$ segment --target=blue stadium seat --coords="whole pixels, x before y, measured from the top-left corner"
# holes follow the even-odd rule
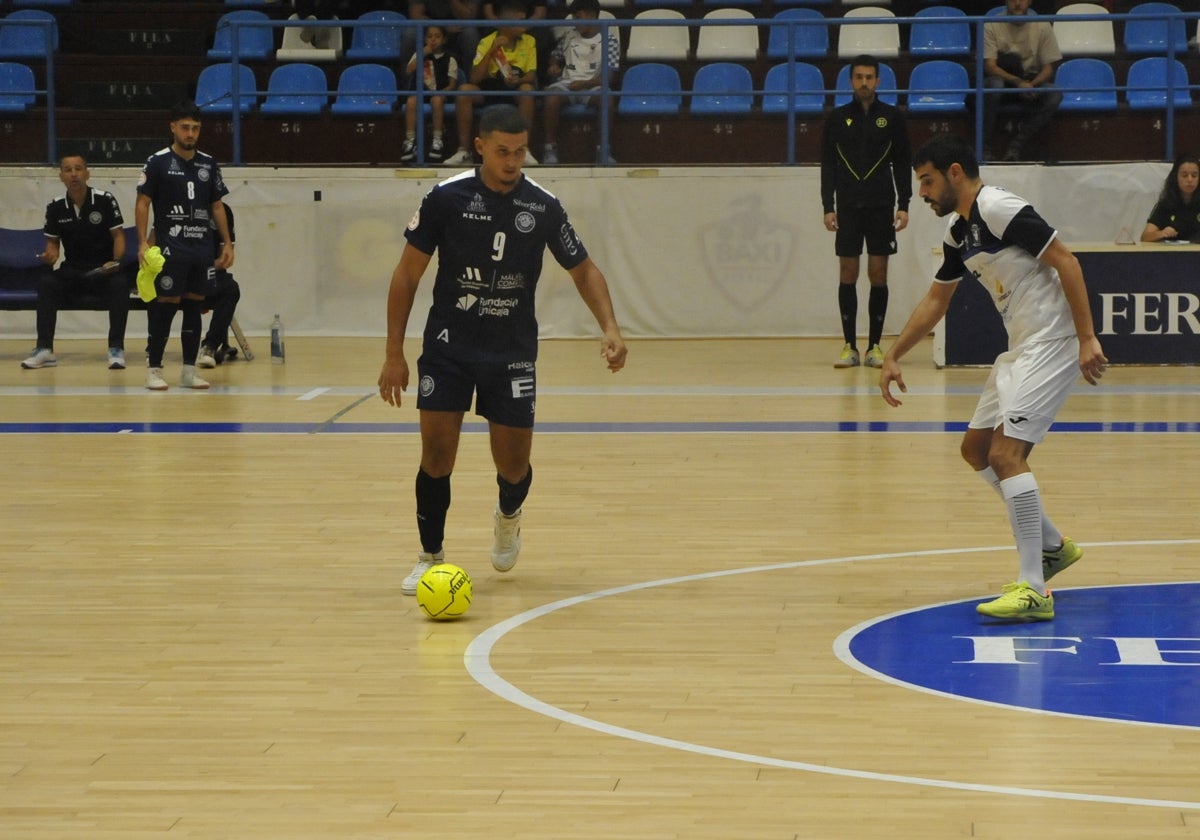
[[[1159,13],[1176,13],[1180,11],[1173,3],[1147,2],[1131,7],[1127,13],[1140,16],[1126,19],[1123,40],[1126,52],[1133,54],[1166,54],[1169,36],[1175,55],[1181,57],[1187,55],[1188,47],[1185,23],[1181,17],[1173,20],[1148,18],[1143,16]]]
[[[662,115],[679,113],[682,102],[680,77],[676,69],[672,66],[654,62],[632,65],[624,74],[617,110],[621,115]]]
[[[894,71],[889,65],[881,63],[879,67],[879,82],[877,88],[878,99],[892,105],[897,105],[897,85]],[[834,104],[837,108],[851,101],[853,93],[850,83],[850,64],[842,67],[838,74],[835,85],[836,91]],[[886,90],[891,93],[881,93]]]
[[[34,74],[30,68],[22,64],[7,62],[0,62],[0,113],[12,114],[24,112],[35,103],[35,96],[33,92],[36,88]]]
[[[349,66],[343,70],[339,78],[336,97],[329,110],[335,114],[370,115],[387,115],[395,109],[398,96],[396,76],[392,69],[381,64],[368,63]]]
[[[399,61],[401,50],[401,44],[406,18],[402,13],[384,10],[365,12],[357,18],[359,22],[375,21],[396,23],[394,26],[358,26],[354,28],[350,47],[346,50],[345,57],[352,61]]]
[[[690,108],[691,114],[750,114],[753,104],[753,81],[749,70],[743,65],[732,62],[717,62],[701,66],[694,75]]]
[[[1117,111],[1118,105],[1115,76],[1110,63],[1094,58],[1074,58],[1063,61],[1056,70],[1055,85],[1064,96],[1058,109],[1068,111]]]
[[[1164,57],[1147,57],[1135,61],[1129,68],[1126,84],[1126,100],[1130,108],[1137,110],[1165,109],[1167,103],[1168,59]],[[1182,62],[1172,58],[1173,70],[1172,81],[1174,88],[1172,101],[1175,107],[1189,108],[1192,103],[1191,94],[1187,88],[1188,80],[1186,68]]]
[[[917,64],[911,72],[908,86],[907,103],[908,113],[960,113],[966,110],[965,99],[970,82],[966,69],[962,65],[952,61],[936,59]]]
[[[782,10],[774,15],[774,23],[770,24],[768,32],[767,59],[787,59],[789,55],[789,31],[793,31],[794,47],[793,56],[799,58],[824,58],[829,52],[829,26],[823,25],[788,26],[786,22],[790,20],[809,20],[824,21],[823,13],[811,8],[795,8]]]
[[[327,81],[323,70],[315,65],[302,62],[279,65],[270,75],[265,99],[260,109],[263,114],[280,115],[315,115],[320,113],[328,103]]]
[[[231,114],[233,110],[233,83],[232,64],[220,63],[205,67],[198,76],[195,101],[202,113],[221,114]],[[249,66],[240,63],[238,77],[238,99],[241,113],[248,113],[257,103],[256,82],[254,74]]]
[[[825,105],[825,83],[820,70],[817,66],[805,63],[773,65],[766,74],[762,104],[762,112],[768,114],[786,114],[788,107],[788,91],[793,91],[793,109],[796,114],[819,115],[823,113]]]
[[[909,30],[909,51],[919,57],[932,56],[966,55],[971,53],[971,27],[967,21],[944,23],[937,23],[926,20],[915,20]],[[938,5],[925,7],[916,12],[915,18],[944,17],[965,17],[965,13],[956,7]]]
[[[50,53],[57,52],[59,44],[59,36],[56,18],[49,12],[33,9],[25,9],[12,12],[3,18],[5,24],[0,26],[0,59],[16,58],[25,59],[47,57],[45,26],[41,22],[50,22]]]
[[[226,12],[219,18],[212,47],[207,52],[208,58],[227,62],[233,58],[231,22],[269,21],[270,19],[265,13],[251,9]],[[271,57],[274,47],[273,30],[266,27],[238,27],[238,60],[263,60]]]

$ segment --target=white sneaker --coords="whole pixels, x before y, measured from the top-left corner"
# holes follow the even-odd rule
[[[21,362],[21,367],[25,369],[36,369],[44,367],[53,367],[57,365],[57,360],[55,355],[52,350],[44,348],[36,348],[30,357]]]
[[[555,165],[559,164],[559,156],[558,158],[556,147],[546,145],[542,160],[545,165]]]
[[[207,345],[202,345],[199,350],[196,363],[196,367],[207,369],[211,369],[216,367],[215,351]]]
[[[518,559],[521,546],[520,533],[521,513],[520,509],[511,517],[503,515],[497,505],[494,514],[495,521],[493,546],[491,553],[491,561],[494,568],[499,571],[506,572],[514,567]]]
[[[210,389],[210,383],[196,374],[196,367],[193,365],[183,365],[181,375],[181,387],[199,390]]]
[[[149,367],[147,371],[145,386],[148,389],[154,391],[164,391],[168,390],[168,384],[162,376],[163,370],[161,367]]]
[[[445,160],[444,165],[451,166],[472,165],[474,162],[472,154],[465,149],[461,149]]]
[[[124,370],[126,367],[126,363],[123,349],[112,347],[108,348],[108,370]]]
[[[434,554],[423,552],[419,554],[418,560],[412,571],[401,583],[401,593],[407,595],[415,595],[420,581],[425,572],[434,566],[445,562],[444,552],[438,552]]]

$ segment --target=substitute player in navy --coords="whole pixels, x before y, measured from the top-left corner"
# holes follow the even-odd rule
[[[482,117],[474,144],[483,164],[439,183],[425,197],[405,232],[408,241],[392,277],[388,298],[388,339],[379,384],[381,399],[398,408],[411,375],[402,346],[417,286],[436,250],[438,267],[418,365],[418,398],[422,446],[421,462],[416,481],[416,513],[422,551],[411,574],[402,581],[401,592],[414,595],[423,572],[444,560],[443,543],[446,517],[451,498],[450,485],[464,417],[474,394],[476,413],[487,419],[499,490],[491,560],[497,571],[509,571],[519,559],[521,510],[532,481],[530,458],[536,394],[537,324],[533,302],[546,248],[569,274],[603,332],[601,354],[611,372],[624,367],[627,351],[614,313],[606,280],[589,256],[557,198],[521,173],[528,149],[528,123],[514,106],[489,108]]]
[[[145,252],[150,246],[150,212],[153,207],[153,244],[160,248],[166,262],[154,281],[157,297],[148,306],[148,365],[146,387],[151,390],[166,390],[168,386],[162,375],[162,359],[177,309],[185,309],[185,327],[181,332],[183,364],[180,383],[185,388],[206,389],[210,384],[195,373],[201,335],[192,325],[198,323],[204,297],[214,290],[214,270],[231,268],[234,260],[233,241],[221,199],[228,193],[215,158],[196,149],[201,127],[201,114],[193,102],[183,102],[172,110],[170,124],[172,144],[149,157],[138,182],[135,222],[139,239],[139,264],[145,264]],[[214,221],[223,245],[214,265],[214,248],[210,223]]]
[[[913,157],[921,196],[939,217],[950,216],[943,243],[943,260],[933,283],[884,358],[879,389],[888,405],[901,405],[889,390],[892,382],[906,392],[898,361],[940,322],[960,281],[975,278],[985,287],[1001,315],[1009,336],[1009,349],[997,357],[961,444],[960,453],[977,474],[1004,499],[1020,558],[1018,579],[1004,586],[1000,598],[977,605],[978,613],[1001,620],[1040,621],[1054,619],[1054,600],[1045,582],[1081,558],[1083,551],[1059,531],[1045,514],[1039,487],[1027,460],[1034,446],[1042,441],[1080,374],[1095,386],[1108,365],[1095,330],[1082,270],[1076,257],[1027,201],[1001,188],[982,184],[974,152],[966,142],[951,135],[939,135],[927,142]]]

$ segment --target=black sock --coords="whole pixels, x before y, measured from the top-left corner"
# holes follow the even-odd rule
[[[160,301],[154,301],[148,307],[147,319],[148,327],[148,342],[147,346],[148,360],[148,367],[161,369],[163,357],[170,333],[171,327],[178,305],[174,303],[164,303]]]
[[[532,480],[532,466],[530,466],[525,478],[515,484],[509,483],[497,473],[497,481],[499,488],[499,507],[502,514],[506,516],[512,516],[519,511],[529,492]]]
[[[838,301],[842,324],[844,341],[852,347],[856,347],[857,293],[856,285],[840,283],[838,289]]]
[[[869,296],[868,306],[869,318],[869,339],[868,348],[879,345],[882,336],[888,301],[889,294],[887,285],[871,286]]]
[[[183,314],[181,330],[181,337],[182,359],[184,365],[194,365],[197,359],[200,342],[200,337],[202,326],[202,300],[186,298],[179,304]]]
[[[417,523],[422,550],[433,555],[442,551],[447,513],[451,500],[451,481],[449,475],[439,478],[430,477],[423,469],[419,469],[415,482]]]

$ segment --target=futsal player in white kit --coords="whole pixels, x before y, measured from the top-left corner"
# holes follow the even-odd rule
[[[921,197],[939,217],[950,217],[943,245],[943,261],[931,286],[885,357],[879,387],[889,406],[901,405],[891,392],[891,382],[906,392],[899,362],[943,318],[958,282],[973,277],[986,288],[1002,317],[1009,336],[1009,349],[997,357],[961,445],[961,454],[982,479],[998,491],[1005,502],[1020,558],[1017,581],[1005,585],[999,598],[977,605],[978,613],[995,619],[1041,621],[1054,618],[1054,602],[1045,582],[1082,557],[1082,549],[1061,534],[1045,514],[1038,485],[1028,463],[1029,452],[1043,439],[1080,373],[1095,386],[1108,365],[1095,331],[1079,261],[1028,202],[1002,188],[984,185],[971,146],[951,134],[932,137],[912,158]]]

